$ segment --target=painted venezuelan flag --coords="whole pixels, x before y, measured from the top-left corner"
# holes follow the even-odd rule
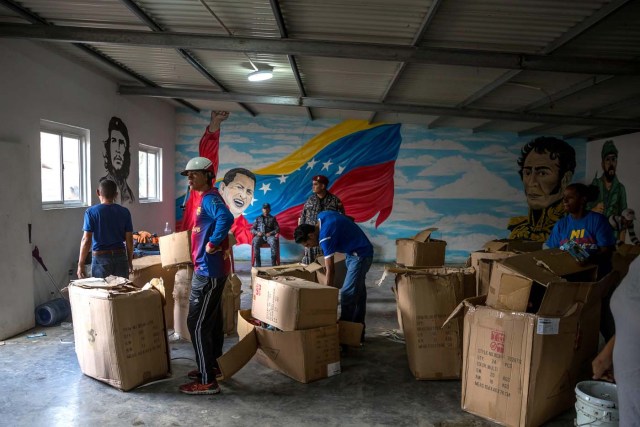
[[[355,218],[356,222],[365,222],[377,215],[376,227],[385,221],[392,212],[394,192],[394,169],[401,141],[400,124],[370,124],[366,121],[348,120],[319,134],[302,147],[281,160],[267,167],[255,170],[256,182],[253,202],[236,222],[246,227],[261,213],[262,204],[268,202],[279,223],[282,237],[291,241],[303,206],[310,195],[312,177],[319,174],[329,177],[329,191],[339,197],[345,206],[346,214]],[[239,243],[251,243],[241,236],[246,233],[235,233]]]

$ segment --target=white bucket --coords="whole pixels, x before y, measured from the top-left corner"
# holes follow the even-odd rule
[[[577,384],[575,390],[577,400],[575,406],[577,415],[575,422],[575,426],[586,426],[611,427],[619,425],[618,402],[617,390],[616,385],[611,383],[598,381],[584,381]]]

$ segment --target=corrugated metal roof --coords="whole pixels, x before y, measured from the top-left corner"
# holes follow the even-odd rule
[[[640,2],[619,0],[400,0],[393,2],[378,0],[278,0],[285,31],[291,39],[390,44],[410,47],[415,41],[419,47],[460,49],[464,52],[483,50],[524,54],[553,54],[549,57],[587,56],[607,64],[607,58],[640,60]],[[530,105],[536,106],[535,112],[579,116],[618,103],[626,108],[605,111],[601,116],[632,120],[640,115],[640,106],[620,102],[640,94],[640,78],[569,72],[557,64],[554,71],[515,71],[488,67],[490,61],[464,66],[449,62],[403,64],[392,58],[377,60],[321,56],[311,53],[296,56],[301,81],[308,97],[336,100],[377,102],[382,109],[391,104],[491,110],[500,113],[523,111]],[[269,0],[135,0],[136,4],[166,31],[216,36],[236,36],[275,40],[281,37],[277,15]],[[201,65],[233,95],[300,96],[300,90],[287,55],[280,53],[254,52],[248,53],[196,49],[191,52]],[[176,50],[176,46],[158,47],[95,43],[95,49],[161,87],[219,91],[214,84],[188,63]],[[149,27],[120,0],[23,0],[15,2],[55,25],[64,26],[150,31]],[[505,121],[503,115],[495,115],[499,120],[464,118],[446,110],[443,117],[388,111],[375,114],[375,119],[470,128],[516,131],[537,127],[539,122]],[[47,44],[66,56],[109,75],[117,82],[141,84],[130,76],[109,66],[67,43]],[[313,109],[314,117],[373,118],[373,112],[349,110],[341,103],[334,109]],[[259,114],[306,114],[306,108],[248,103]],[[274,79],[252,84],[245,79],[252,68],[250,61],[260,67],[274,68]],[[188,100],[201,108],[243,109],[237,102]],[[0,6],[0,23],[27,22],[16,12]],[[619,64],[609,61],[613,70],[620,71]],[[598,84],[588,85],[589,80],[598,78]],[[557,100],[554,95],[572,93]],[[594,134],[604,129],[593,126]]]

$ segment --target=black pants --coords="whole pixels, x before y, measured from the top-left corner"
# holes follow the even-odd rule
[[[189,303],[189,311],[187,319],[187,324],[194,349],[198,369],[202,376],[202,384],[212,383],[216,376],[215,371],[218,367],[217,358],[221,356],[224,339],[222,305],[222,295],[227,276],[215,278],[201,276],[194,273],[192,279],[192,286]]]

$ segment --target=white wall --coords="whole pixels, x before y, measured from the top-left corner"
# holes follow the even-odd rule
[[[618,150],[618,161],[616,173],[620,182],[625,186],[627,198],[627,206],[636,210],[636,216],[640,215],[640,186],[638,183],[640,180],[640,170],[637,165],[640,165],[640,133],[631,134],[589,142],[587,148],[587,152],[586,183],[589,184],[597,173],[598,176],[602,175],[601,158],[601,150],[603,145],[606,140],[613,140],[615,145]],[[636,232],[638,232],[638,226],[636,225]]]
[[[28,159],[15,161],[24,161],[24,173],[29,175],[31,183],[30,188],[25,188],[24,196],[30,198],[32,231],[32,243],[40,248],[40,253],[56,282],[61,285],[68,283],[68,269],[75,269],[82,230],[84,208],[71,209],[41,210],[39,130],[40,120],[44,119],[84,128],[90,130],[92,204],[98,203],[95,191],[97,180],[105,174],[102,155],[102,143],[107,137],[109,119],[113,116],[121,117],[129,129],[132,159],[129,184],[137,198],[138,179],[137,152],[140,143],[163,148],[163,171],[172,171],[175,163],[175,112],[173,106],[163,101],[146,98],[123,97],[117,94],[117,85],[93,69],[76,64],[40,45],[31,42],[1,40],[2,64],[0,71],[0,141],[16,142],[28,147]],[[163,202],[150,204],[137,203],[126,205],[132,213],[134,229],[162,232],[166,221],[174,222],[175,180],[166,178],[163,182]],[[47,301],[51,288],[50,281],[41,268],[29,258],[24,260],[24,268],[34,271],[34,283],[20,285],[34,287],[35,305]],[[23,185],[24,181],[21,176],[8,176],[0,170],[2,185]],[[0,243],[7,246],[12,244],[0,238]]]

